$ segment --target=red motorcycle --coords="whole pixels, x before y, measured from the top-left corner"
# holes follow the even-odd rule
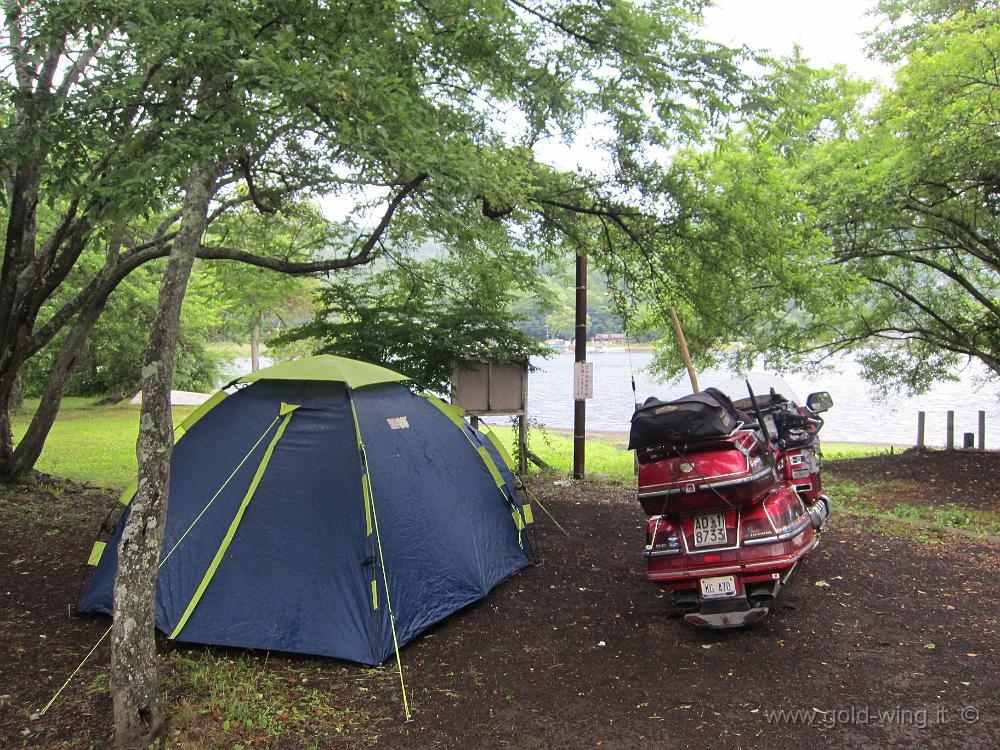
[[[647,578],[667,591],[688,622],[714,628],[736,627],[758,621],[766,616],[798,562],[817,545],[831,511],[831,500],[821,492],[819,432],[824,422],[819,415],[833,406],[828,392],[811,393],[804,406],[798,405],[791,389],[780,378],[755,376],[739,382],[742,395],[729,383],[669,402],[650,399],[634,412],[629,447],[636,450],[638,461],[638,500],[649,517],[646,529]]]

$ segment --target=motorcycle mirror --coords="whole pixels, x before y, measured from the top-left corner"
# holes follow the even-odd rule
[[[820,413],[829,410],[833,405],[833,400],[831,395],[827,392],[816,392],[809,395],[806,402],[807,407],[814,413]]]

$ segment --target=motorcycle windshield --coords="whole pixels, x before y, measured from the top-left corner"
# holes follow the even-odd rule
[[[726,394],[734,402],[741,401],[749,397],[746,381],[748,381],[755,395],[760,397],[769,395],[772,389],[777,394],[782,396],[787,400],[799,404],[798,398],[791,386],[779,376],[767,373],[754,372],[741,377],[729,379],[715,386],[719,390]]]

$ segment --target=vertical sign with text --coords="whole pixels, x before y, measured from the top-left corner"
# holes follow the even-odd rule
[[[575,400],[583,400],[593,398],[593,363],[587,362],[575,362],[575,383],[574,396]]]

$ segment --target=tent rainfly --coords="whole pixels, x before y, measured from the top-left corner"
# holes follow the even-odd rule
[[[404,384],[407,377],[378,366],[331,355],[276,364],[234,381],[191,414],[181,426],[173,455],[164,547],[157,584],[156,626],[176,641],[324,655],[371,665],[380,664],[423,630],[486,595],[495,585],[532,562],[526,529],[533,515],[515,488],[509,455],[494,437],[469,427],[461,410]],[[97,569],[77,610],[111,614],[118,545],[130,505],[106,542],[96,543],[90,559]],[[134,487],[122,496],[126,504],[134,497]]]

